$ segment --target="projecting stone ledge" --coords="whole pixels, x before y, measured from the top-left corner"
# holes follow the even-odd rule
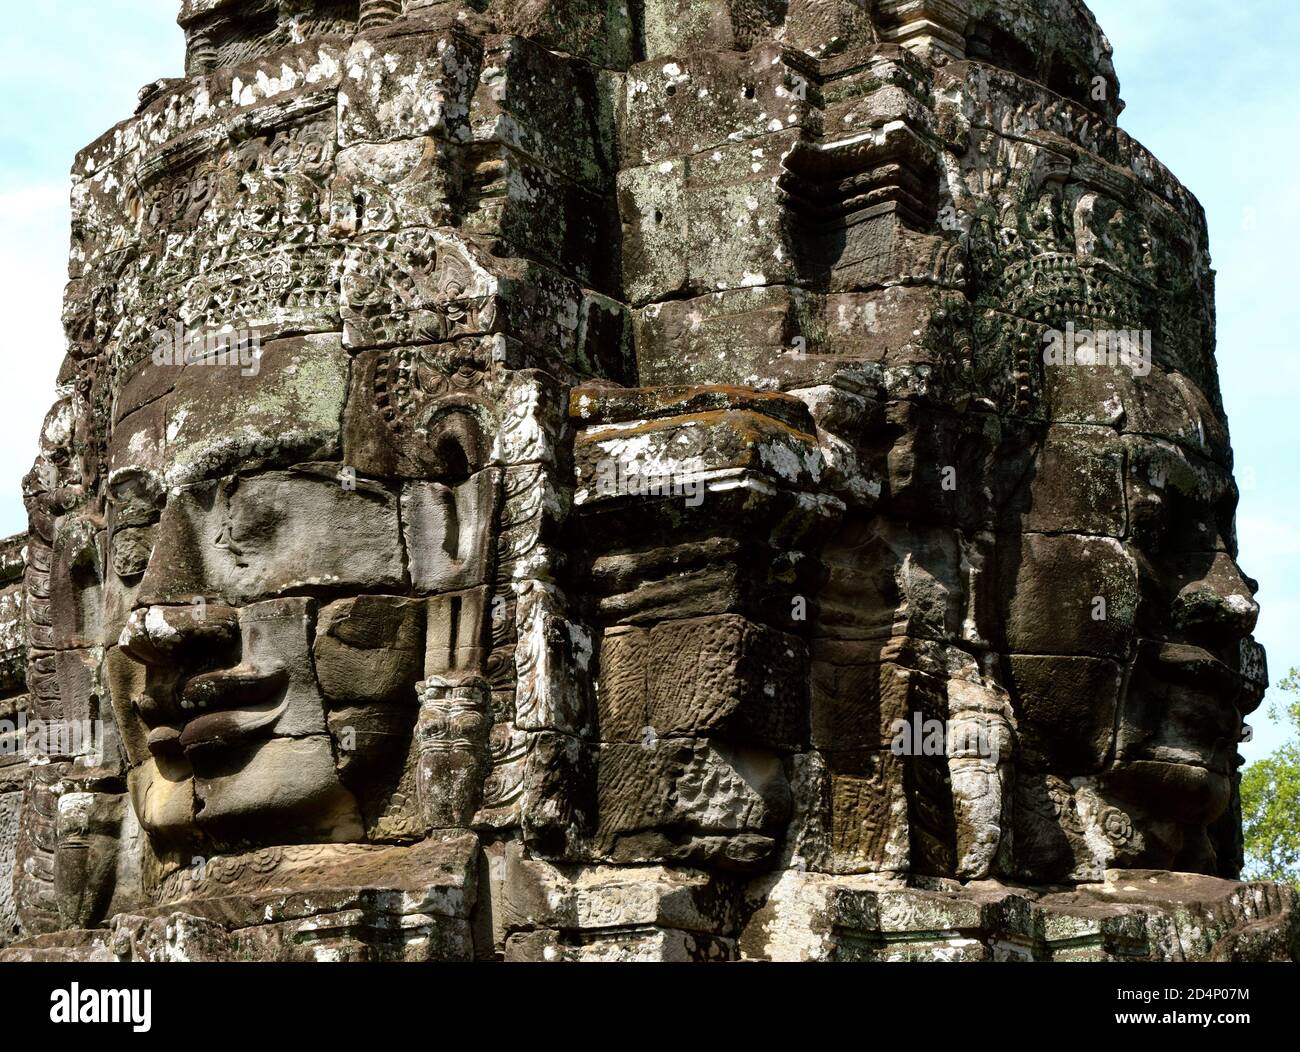
[[[102,928],[66,930],[32,938],[0,951],[0,962],[463,961],[501,959],[511,962],[1012,962],[1023,961],[1206,962],[1300,960],[1300,896],[1293,888],[1163,871],[1109,871],[1104,882],[1067,888],[1042,888],[919,877],[836,876],[791,870],[757,879],[663,866],[571,866],[526,859],[515,849],[480,855],[473,836],[453,836],[406,848],[304,846],[211,860],[203,875],[179,874],[174,880],[175,905],[117,915]]]
[[[354,845],[301,845],[206,860],[200,866],[174,874],[166,883],[173,904],[116,915],[102,928],[65,930],[37,936],[0,950],[0,963],[52,961],[94,962],[387,961],[473,960],[475,942],[470,924],[478,892],[479,855],[474,835],[451,835],[401,849]]]
[[[556,868],[525,862],[509,885],[517,892],[531,880],[536,893],[527,903],[547,902],[547,908],[530,913],[516,901],[507,922],[529,926],[508,937],[507,960],[590,961],[671,961],[702,960],[968,962],[1061,961],[1293,961],[1300,957],[1300,899],[1294,889],[1266,883],[1242,883],[1198,875],[1151,871],[1109,871],[1105,883],[1065,889],[1036,889],[983,881],[963,886],[955,881],[912,878],[909,882],[786,871],[777,879],[733,889],[731,898],[715,883],[679,872],[630,870],[622,875],[590,870],[563,877]]]

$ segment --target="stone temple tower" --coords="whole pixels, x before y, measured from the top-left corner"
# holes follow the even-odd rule
[[[0,743],[26,743],[0,757],[0,960],[1287,959],[1300,947],[1294,892],[1242,882],[1237,742],[1267,683],[1252,582],[1237,566],[1231,450],[1216,377],[1213,284],[1202,208],[1117,122],[1122,106],[1107,39],[1079,0],[185,0],[186,75],[146,86],[138,110],[75,159],[66,357],[25,492],[31,532],[0,550],[0,637],[15,673],[0,681]]]

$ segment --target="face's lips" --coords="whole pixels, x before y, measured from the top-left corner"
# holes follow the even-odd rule
[[[1157,734],[1151,743],[1127,758],[1153,770],[1163,766],[1186,769],[1186,777],[1195,777],[1193,770],[1224,777],[1231,775],[1243,714],[1237,702],[1243,693],[1243,680],[1239,673],[1209,651],[1195,645],[1147,640],[1143,642],[1139,662],[1144,669],[1148,689],[1154,689],[1162,699],[1159,717],[1162,727],[1175,729],[1174,737],[1168,738],[1153,726],[1148,729]],[[1181,776],[1170,773],[1163,777],[1173,778]]]
[[[272,726],[288,707],[288,673],[284,670],[265,671],[245,665],[197,675],[181,685],[178,692],[183,725],[164,724],[151,728],[148,737],[149,749],[156,754],[180,749],[189,752],[194,749],[237,744]],[[186,720],[183,716],[199,712]]]
[[[174,752],[178,745],[181,732],[176,727],[165,725],[150,729],[147,736],[147,744],[151,752],[156,756]]]
[[[283,670],[267,671],[245,665],[196,675],[186,681],[179,691],[181,709],[186,712],[198,710],[243,708],[249,706],[262,706],[284,690],[288,682],[288,673]]]
[[[1228,702],[1234,699],[1242,692],[1243,680],[1239,673],[1209,651],[1190,644],[1154,643],[1150,645],[1154,672],[1164,681],[1194,689],[1199,693],[1212,693]]]
[[[210,713],[190,721],[179,736],[179,745],[188,753],[194,749],[239,744],[253,737],[257,732],[274,724],[288,707],[288,697],[279,702],[261,708],[230,710]]]
[[[1195,763],[1136,760],[1118,764],[1102,776],[1106,787],[1121,796],[1145,807],[1158,800],[1160,809],[1174,820],[1197,823],[1208,823],[1221,815],[1230,801],[1232,782],[1228,773]]]

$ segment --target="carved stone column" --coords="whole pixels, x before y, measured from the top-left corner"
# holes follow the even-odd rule
[[[899,44],[928,58],[939,56],[961,59],[966,57],[965,30],[968,18],[969,0],[879,0],[878,13],[881,20],[881,38],[887,41]]]
[[[403,0],[362,0],[360,9],[358,26],[363,30],[378,27],[391,23],[401,16],[403,7]]]

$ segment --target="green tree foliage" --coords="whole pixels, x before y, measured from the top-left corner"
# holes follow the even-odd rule
[[[1300,885],[1300,736],[1289,741],[1272,754],[1249,765],[1243,772],[1241,785],[1247,876],[1252,879],[1264,879]],[[1295,732],[1300,735],[1300,672],[1293,668],[1278,687],[1288,695],[1282,706],[1274,702],[1269,709],[1270,719],[1287,718]]]

